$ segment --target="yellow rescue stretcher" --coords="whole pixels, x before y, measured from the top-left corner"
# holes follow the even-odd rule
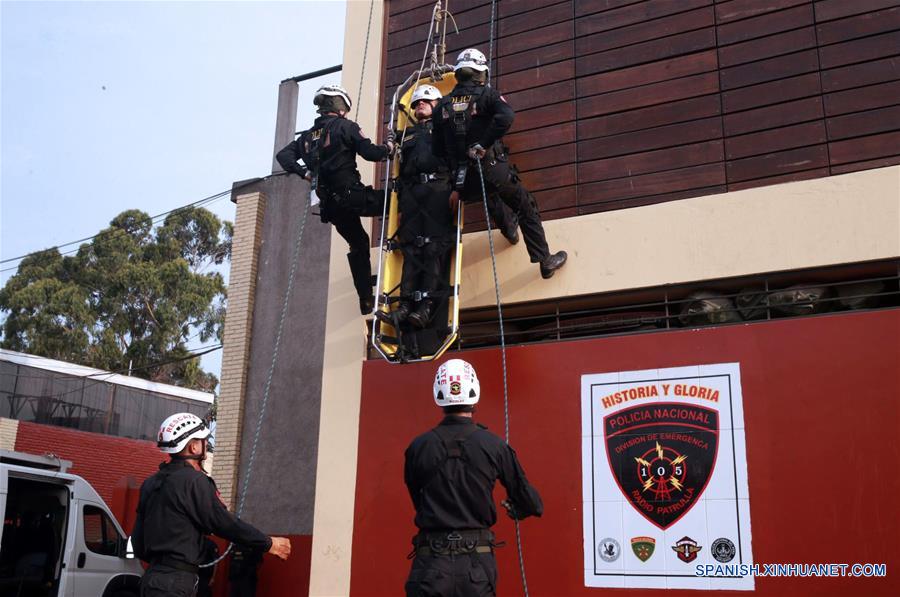
[[[402,325],[398,327],[375,317],[372,321],[372,345],[387,361],[394,363],[403,363],[427,361],[438,358],[458,339],[459,325],[459,282],[461,278],[463,206],[460,201],[456,217],[456,244],[451,253],[446,274],[446,287],[440,298],[432,320],[424,330],[415,330]],[[385,214],[382,220],[378,271],[375,296],[375,312],[392,313],[400,302],[400,285],[403,266],[403,254],[393,239],[400,223],[398,192],[391,184],[386,184]],[[392,105],[391,128],[402,132],[416,121],[408,102],[418,85],[434,85],[445,96],[456,86],[452,67],[445,66],[430,70],[427,77],[424,72],[416,72],[395,91]],[[389,160],[386,170],[388,182],[398,179],[400,168],[399,158]]]

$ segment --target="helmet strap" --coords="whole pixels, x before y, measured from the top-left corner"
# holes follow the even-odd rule
[[[198,461],[198,463],[202,463],[206,459],[207,455],[207,440],[203,438],[202,443],[202,450],[201,454],[193,455],[180,454],[175,454],[171,455],[171,460],[187,460]]]

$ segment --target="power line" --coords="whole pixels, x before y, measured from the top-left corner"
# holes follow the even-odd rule
[[[209,205],[227,196],[227,194],[218,196],[214,199],[202,204],[198,202],[172,210],[151,218],[152,223],[157,223],[166,216],[172,213],[191,206],[198,207]],[[120,228],[102,231],[91,237],[77,241],[70,242],[59,246],[66,246],[90,240],[106,235],[127,234],[126,231]],[[10,258],[8,261],[20,260],[32,255],[48,250],[60,247],[49,247],[49,248],[37,251],[15,258]],[[79,246],[59,253],[60,257],[71,255],[77,253],[81,247]],[[0,270],[0,273],[3,273],[16,270],[20,267],[21,263]]]
[[[210,204],[232,194],[233,191],[248,185],[258,182],[259,179],[253,179],[238,185],[236,185],[228,189],[151,217],[151,221],[155,223],[169,215],[191,207],[198,207]],[[0,260],[0,264],[18,261],[46,250],[53,248],[57,249],[90,241],[106,233],[125,232],[121,229],[114,229],[112,232],[102,231],[91,236],[61,244],[28,253],[15,257]],[[0,270],[0,272],[15,270],[18,266],[13,267]],[[77,252],[78,248],[60,254],[64,255]]]

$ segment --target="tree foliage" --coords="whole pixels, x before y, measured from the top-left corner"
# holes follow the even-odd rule
[[[133,366],[135,375],[152,380],[210,391],[219,383],[215,376],[202,370],[197,359],[189,359],[188,342],[198,338],[202,342],[222,338],[226,289],[222,276],[213,267],[230,258],[232,226],[204,208],[193,207],[174,211],[156,229],[150,216],[140,210],[128,210],[115,217],[107,228],[88,243],[82,244],[75,255],[63,256],[55,247],[27,256],[0,292],[0,308],[5,314],[0,345],[10,349],[114,371],[126,371]]]

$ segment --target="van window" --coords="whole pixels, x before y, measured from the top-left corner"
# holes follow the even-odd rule
[[[95,506],[87,505],[83,509],[84,539],[86,547],[91,551],[98,554],[110,556],[117,556],[120,536],[109,516],[101,509]]]

